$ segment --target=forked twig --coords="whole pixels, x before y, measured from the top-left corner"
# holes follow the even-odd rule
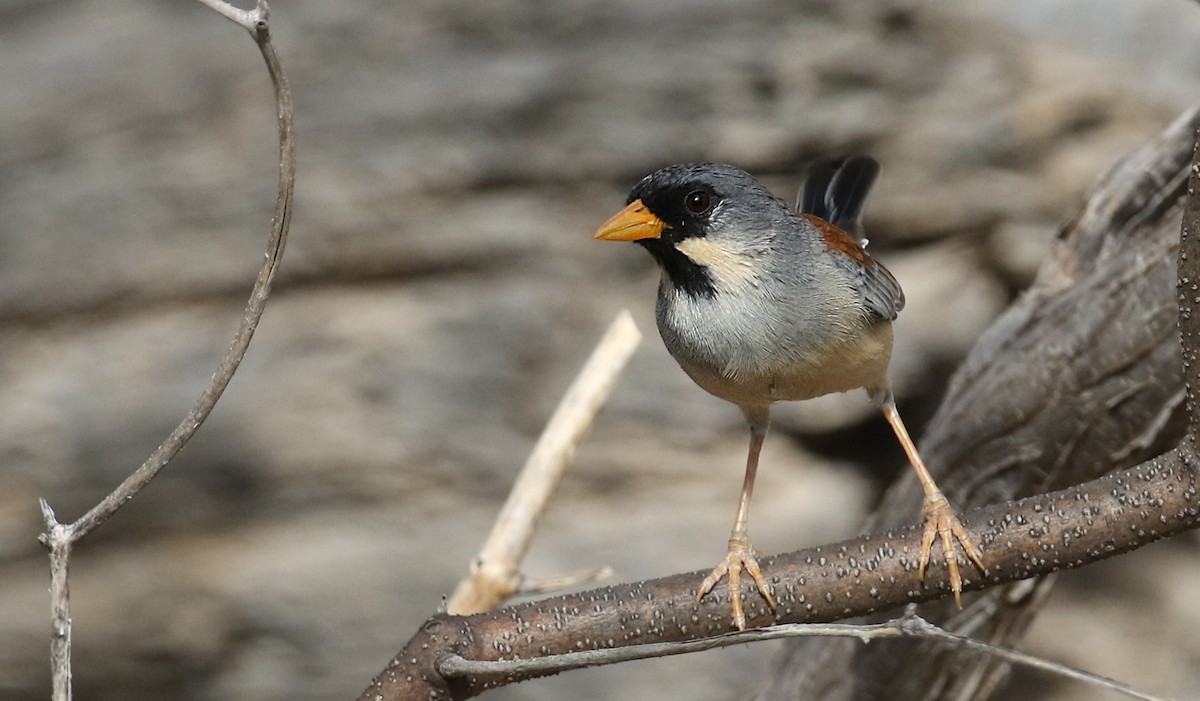
[[[255,281],[240,324],[227,352],[210,382],[186,416],[144,463],[91,509],[72,524],[60,524],[46,500],[40,502],[47,530],[38,540],[50,550],[52,613],[52,634],[51,651],[53,700],[68,701],[71,697],[71,623],[69,605],[69,559],[74,543],[91,533],[142,490],[190,440],[212,411],[240,364],[262,316],[285,244],[290,224],[295,176],[295,164],[292,99],[289,87],[271,40],[268,23],[269,9],[265,0],[259,0],[254,10],[241,10],[218,0],[199,1],[246,29],[260,48],[272,82],[276,101],[280,146],[278,193],[264,262]]]
[[[516,594],[522,585],[520,565],[531,544],[534,533],[576,449],[610,392],[617,377],[640,342],[641,335],[627,310],[622,310],[611,324],[553,414],[521,471],[481,551],[471,564],[468,575],[460,582],[447,604],[449,614],[463,615],[491,610]]]

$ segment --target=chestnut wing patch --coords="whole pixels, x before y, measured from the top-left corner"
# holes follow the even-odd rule
[[[817,229],[829,250],[842,255],[864,266],[871,264],[871,259],[862,247],[857,239],[844,230],[814,215],[806,213],[799,215],[807,220]]]
[[[862,247],[857,239],[844,230],[812,214],[800,214],[818,231],[829,250],[835,254],[835,260],[853,275],[858,284],[866,310],[876,321],[893,321],[905,305],[904,294],[898,282],[886,268],[871,257]]]

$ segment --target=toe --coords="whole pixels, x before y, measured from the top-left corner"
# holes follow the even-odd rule
[[[712,591],[715,586],[726,574],[728,570],[727,562],[722,562],[716,566],[713,570],[702,582],[698,590],[696,600],[698,604],[706,595]]]
[[[923,508],[925,521],[920,556],[920,576],[924,579],[924,571],[930,559],[932,544],[936,537],[943,549],[943,557],[947,567],[949,584],[961,609],[961,594],[963,583],[958,564],[958,551],[955,544],[956,539],[970,561],[982,572],[987,572],[982,562],[982,552],[973,541],[942,494],[936,492],[927,496]]]

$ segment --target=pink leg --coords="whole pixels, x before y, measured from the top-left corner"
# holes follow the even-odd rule
[[[740,630],[745,628],[746,621],[741,599],[741,574],[744,567],[771,608],[776,608],[770,587],[763,577],[748,534],[749,509],[761,450],[769,425],[769,410],[765,409],[753,412],[745,410],[750,427],[751,435],[746,470],[735,521],[728,544],[728,551],[725,560],[716,566],[700,586],[697,597],[697,603],[728,573],[728,588],[734,625]]]

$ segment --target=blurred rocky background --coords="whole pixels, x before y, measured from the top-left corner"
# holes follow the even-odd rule
[[[351,699],[464,575],[538,430],[611,317],[628,306],[647,336],[578,456],[527,563],[534,578],[610,564],[620,581],[711,567],[722,554],[742,474],[746,433],[736,409],[702,393],[675,367],[654,333],[652,304],[657,272],[637,247],[592,242],[591,233],[644,173],[672,162],[707,159],[738,163],[790,199],[809,159],[862,150],[882,160],[885,173],[866,215],[873,248],[904,284],[910,303],[898,323],[894,374],[908,422],[918,431],[972,340],[1029,280],[1058,224],[1073,214],[1085,186],[1119,156],[1159,130],[1200,94],[1200,8],[1182,0],[801,0],[606,2],[282,0],[273,7],[275,35],[296,96],[300,167],[293,233],[276,293],[243,369],[199,436],[145,493],[79,548],[72,571],[77,696],[89,699]],[[72,520],[141,462],[194,401],[226,347],[261,256],[275,190],[276,135],[267,80],[254,44],[238,29],[192,1],[0,0],[0,699],[44,699],[49,694],[47,564],[39,545],[38,496]],[[1196,538],[1182,538],[1064,577],[1025,649],[1181,698],[1200,696]],[[755,506],[755,545],[772,553],[852,536],[885,482],[906,466],[888,431],[861,394],[787,407],[766,447]],[[775,650],[762,645],[562,675],[500,691],[498,699],[735,699],[753,689]],[[1023,673],[999,698],[1092,699],[1093,689]]]

